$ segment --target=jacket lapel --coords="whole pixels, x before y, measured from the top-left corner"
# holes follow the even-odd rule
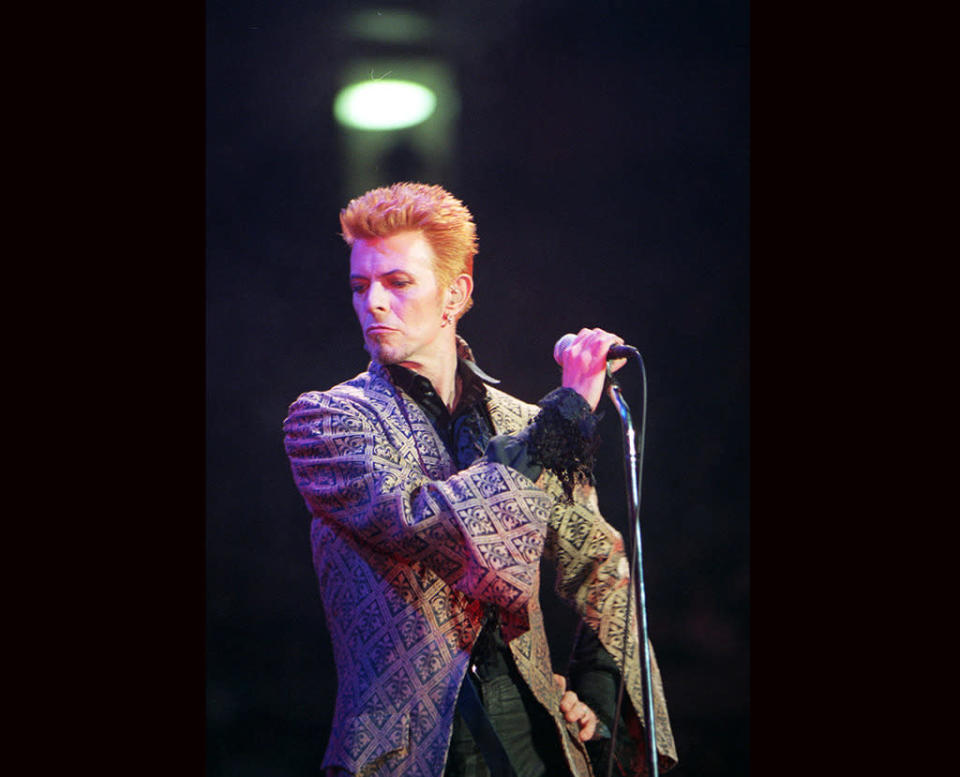
[[[394,412],[389,413],[388,417],[393,423],[394,431],[410,443],[403,446],[402,452],[408,460],[430,479],[446,479],[456,473],[455,464],[433,425],[416,402],[404,391],[393,384],[385,368],[372,362],[368,371],[380,385],[380,389],[389,393]]]

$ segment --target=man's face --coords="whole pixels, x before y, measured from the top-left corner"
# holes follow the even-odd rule
[[[438,285],[434,270],[435,255],[429,244],[419,231],[405,231],[386,238],[356,239],[353,244],[350,259],[350,282],[353,295],[353,306],[363,331],[366,347],[374,360],[382,364],[419,363],[441,350],[445,341],[440,338],[444,296]]]

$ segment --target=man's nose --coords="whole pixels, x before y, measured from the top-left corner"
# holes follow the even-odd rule
[[[368,290],[366,302],[367,307],[370,311],[387,309],[387,296],[386,291],[382,284],[375,282],[370,285]]]

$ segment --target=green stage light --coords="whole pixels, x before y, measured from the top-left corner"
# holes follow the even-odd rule
[[[426,120],[435,110],[437,103],[436,93],[421,84],[410,81],[381,79],[352,84],[342,89],[334,100],[334,114],[338,121],[349,127],[372,130],[392,130],[413,126]]]

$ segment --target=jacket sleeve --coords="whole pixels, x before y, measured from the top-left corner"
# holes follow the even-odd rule
[[[392,441],[375,413],[360,402],[326,392],[308,392],[292,404],[284,424],[285,446],[296,484],[311,514],[351,533],[357,541],[410,564],[417,562],[428,566],[453,587],[478,600],[496,604],[519,619],[517,626],[522,629],[528,600],[534,593],[552,499],[522,474],[504,465],[483,460],[444,480],[431,480],[403,446],[413,446],[413,439]]]

